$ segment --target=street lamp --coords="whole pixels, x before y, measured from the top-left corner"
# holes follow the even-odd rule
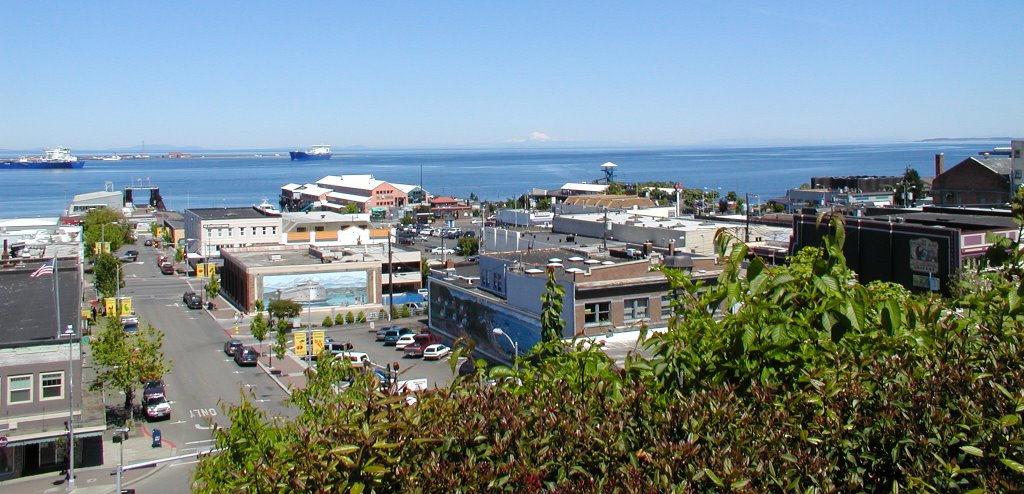
[[[116,493],[121,493],[122,491],[121,487],[123,467],[124,463],[123,456],[123,444],[126,438],[126,434],[130,429],[127,427],[120,427],[113,430],[118,433],[120,438],[119,442],[120,450],[120,459],[116,471]]]
[[[513,349],[514,355],[514,368],[517,368],[518,362],[518,346],[516,342],[505,332],[504,332],[502,328],[497,327],[492,329],[492,333],[497,336],[504,336],[508,340],[511,345]]]
[[[69,454],[68,469],[68,477],[67,490],[70,491],[74,489],[75,485],[74,462],[74,428],[73,424],[74,414],[74,391],[73,376],[74,372],[73,361],[73,344],[75,333],[72,325],[67,325],[66,329],[61,336],[68,338],[68,396],[69,408],[68,433]]]

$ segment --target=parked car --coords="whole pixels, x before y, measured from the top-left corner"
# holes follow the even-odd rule
[[[144,246],[153,246],[153,239],[146,239],[144,242]]]
[[[376,341],[383,341],[387,331],[392,330],[398,330],[403,328],[399,326],[384,326],[376,331]]]
[[[234,339],[225,342],[223,349],[225,353],[229,356],[235,356],[236,351],[244,347],[243,343],[240,340]]]
[[[423,351],[423,356],[424,360],[438,360],[447,356],[450,354],[450,348],[442,344],[433,344],[426,347]]]
[[[413,334],[414,332],[407,328],[402,328],[398,329],[393,329],[386,332],[383,341],[385,346],[391,346],[395,345],[400,337],[407,334]]]
[[[170,420],[171,410],[170,405],[164,396],[157,396],[144,401],[145,414],[148,419],[165,418]]]
[[[235,351],[234,355],[234,359],[237,365],[242,366],[256,366],[258,361],[259,352],[252,347],[244,347]]]
[[[371,362],[367,354],[362,352],[344,351],[336,354],[337,358],[347,359],[353,368],[367,368],[371,366]]]
[[[402,350],[406,347],[415,342],[415,334],[406,334],[401,336],[396,340],[395,344],[396,350]]]
[[[424,346],[420,345],[414,343],[409,345],[404,348],[404,357],[409,358],[419,358],[423,356]]]
[[[197,294],[193,291],[186,291],[183,295],[182,299],[185,305],[190,309],[202,309],[202,300],[201,296]]]
[[[453,254],[455,253],[454,249],[445,247],[441,247],[439,246],[432,249],[431,248],[431,253],[434,254]]]
[[[160,266],[160,270],[162,274],[167,275],[173,275],[175,271],[173,266],[170,262],[164,261]]]
[[[136,316],[130,315],[121,316],[120,320],[124,331],[124,332],[131,334],[137,332],[139,325],[139,318]]]
[[[161,380],[151,380],[146,383],[143,393],[143,401],[158,397],[165,397],[165,383]]]

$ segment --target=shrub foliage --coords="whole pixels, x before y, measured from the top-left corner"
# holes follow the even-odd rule
[[[725,267],[716,284],[701,285],[680,272],[666,270],[674,301],[669,331],[649,335],[642,350],[618,368],[597,348],[580,344],[567,351],[551,351],[546,341],[534,351],[542,357],[521,359],[519,367],[457,378],[450,387],[421,393],[413,406],[364,377],[343,390],[334,385],[349,371],[343,362],[323,361],[305,389],[295,391],[290,401],[300,411],[295,419],[272,419],[247,400],[228,411],[233,425],[216,433],[217,445],[226,451],[203,459],[194,477],[199,492],[709,492],[845,492],[856,491],[1005,492],[1022,490],[1024,450],[1020,419],[1024,406],[1024,373],[1020,364],[1023,347],[1024,286],[1014,268],[971,272],[953,298],[911,294],[891,283],[860,284],[842,256],[843,226],[833,219],[835,233],[822,248],[803,250],[787,267],[770,267],[755,258],[741,271],[747,247],[720,231],[718,243]],[[1019,249],[1011,249],[1007,266],[1021,266]]]

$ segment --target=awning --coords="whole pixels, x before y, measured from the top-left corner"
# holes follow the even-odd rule
[[[55,430],[42,433],[28,434],[21,436],[8,436],[8,447],[47,443],[66,437],[66,430]],[[78,439],[91,437],[102,436],[106,429],[105,425],[76,428],[73,435]]]

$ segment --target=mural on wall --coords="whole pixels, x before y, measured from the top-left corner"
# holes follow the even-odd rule
[[[504,336],[494,336],[493,328],[500,328],[513,340],[518,344],[519,355],[523,355],[541,340],[539,319],[509,309],[489,301],[437,283],[431,285],[429,309],[431,326],[456,337],[464,336],[475,341],[478,348],[488,353],[512,359],[514,350]]]
[[[263,276],[263,300],[265,305],[276,299],[289,299],[300,304],[318,307],[358,305],[368,303],[367,288],[367,273],[362,271],[311,273],[280,275]]]

